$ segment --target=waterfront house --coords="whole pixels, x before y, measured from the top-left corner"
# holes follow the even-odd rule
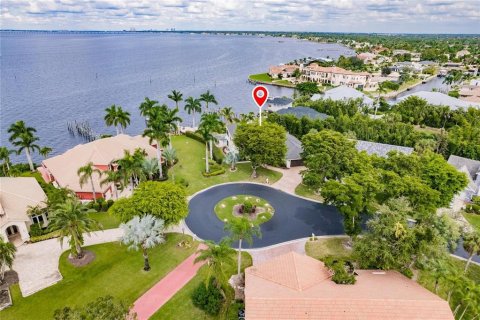
[[[313,120],[318,119],[324,120],[324,119],[328,118],[328,114],[321,113],[311,108],[302,106],[298,106],[296,107],[292,107],[285,109],[283,109],[276,112],[279,114],[284,115],[289,114],[294,116],[299,119],[306,117]]]
[[[396,271],[370,270],[355,270],[356,283],[351,285],[337,284],[331,280],[332,272],[319,260],[292,251],[272,258],[245,269],[245,318],[251,320],[304,319],[365,319],[428,320],[432,319],[441,320],[453,320],[454,317],[447,302],[414,281]]]
[[[297,65],[280,65],[278,66],[271,66],[270,65],[268,74],[274,79],[278,79],[281,78],[283,79],[292,77],[293,74],[295,70],[301,68]]]
[[[470,107],[480,109],[480,103],[471,102],[452,97],[446,94],[439,92],[418,91],[402,97],[398,99],[398,102],[402,101],[406,99],[411,96],[415,96],[426,100],[428,104],[435,105],[441,105],[450,107],[450,109],[455,110],[462,108],[466,109]]]
[[[47,183],[51,182],[58,187],[68,188],[75,192],[78,197],[83,200],[93,200],[93,190],[91,184],[87,183],[82,186],[80,185],[77,170],[91,161],[96,169],[103,171],[111,169],[115,169],[115,161],[123,157],[125,151],[133,152],[139,148],[145,151],[147,158],[156,158],[157,155],[155,146],[150,145],[148,139],[141,136],[130,136],[123,134],[107,138],[100,139],[84,144],[80,144],[60,155],[52,157],[42,161],[42,165],[38,169]],[[93,176],[93,182],[97,198],[103,198],[110,199],[114,194],[114,187],[110,184],[100,185],[101,178],[96,172]]]
[[[266,110],[269,111],[277,111],[283,109],[288,108],[292,106],[293,99],[286,97],[270,97],[267,99],[266,106]]]
[[[371,82],[372,74],[367,72],[357,72],[348,70],[338,67],[322,67],[315,63],[313,63],[303,68],[303,79],[309,81],[335,86],[346,86],[363,90],[375,90],[379,84],[375,82]]]
[[[368,52],[364,52],[357,55],[357,58],[361,60],[366,64],[371,63],[376,59],[377,55],[373,53]]]
[[[467,176],[468,182],[467,187],[458,194],[457,194],[452,203],[452,207],[457,210],[464,207],[466,203],[470,202],[473,196],[480,196],[480,161],[474,160],[453,155],[451,155],[448,160],[448,163],[455,167],[458,171],[463,173]]]
[[[382,157],[387,157],[389,152],[395,151],[406,154],[411,154],[414,150],[413,148],[409,147],[400,146],[380,143],[360,140],[357,140],[356,145],[356,149],[360,152],[364,151],[370,155],[376,155]]]
[[[344,101],[352,99],[361,99],[362,103],[367,106],[373,107],[374,101],[373,99],[369,97],[365,94],[353,88],[344,85],[326,91],[323,95],[314,95],[311,100],[326,99],[330,99],[336,101]]]
[[[5,241],[9,241],[17,246],[22,244],[30,239],[29,230],[32,223],[39,223],[42,227],[46,225],[48,217],[46,212],[29,215],[29,209],[34,207],[45,208],[46,206],[45,202],[47,199],[46,195],[35,178],[31,177],[0,177],[0,235]]]

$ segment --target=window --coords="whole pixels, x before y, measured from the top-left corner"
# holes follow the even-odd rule
[[[43,215],[34,215],[36,216],[32,216],[31,219],[33,223],[43,223],[44,221]]]

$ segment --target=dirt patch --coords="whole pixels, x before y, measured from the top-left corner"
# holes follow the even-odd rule
[[[79,259],[69,256],[68,259],[69,262],[76,267],[81,267],[87,265],[95,259],[95,255],[94,253],[90,251],[84,250],[83,252],[83,256]]]
[[[5,272],[4,278],[3,282],[0,283],[0,290],[8,289],[10,286],[19,282],[18,275],[15,271],[11,270]]]

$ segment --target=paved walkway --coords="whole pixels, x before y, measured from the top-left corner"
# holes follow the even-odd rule
[[[137,313],[137,320],[147,320],[196,275],[198,270],[204,263],[193,263],[198,254],[194,253],[185,260],[139,298],[135,301],[131,311]],[[203,245],[199,245],[199,249],[204,247]]]
[[[54,284],[63,278],[58,268],[60,255],[65,251],[69,250],[68,240],[65,240],[62,248],[57,238],[30,244],[25,244],[17,248],[16,257],[12,268],[18,273],[20,289],[24,297],[32,294]],[[122,234],[122,229],[108,229],[110,230],[92,232],[90,236],[85,235],[85,246],[93,245],[103,243],[118,241]]]
[[[304,166],[294,167],[287,169],[268,166],[269,169],[282,173],[283,175],[281,179],[271,185],[271,186],[275,188],[291,194],[295,195],[295,190],[298,185],[302,182],[302,177],[300,172],[306,169]]]

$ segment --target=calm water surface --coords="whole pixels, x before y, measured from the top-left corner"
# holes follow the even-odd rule
[[[54,147],[54,154],[60,153],[82,141],[69,135],[66,129],[66,123],[73,120],[82,121],[88,120],[96,133],[114,133],[114,129],[105,127],[103,120],[104,109],[112,104],[120,105],[132,114],[132,122],[126,133],[137,134],[143,130],[144,123],[138,112],[138,106],[145,96],[173,106],[166,96],[173,89],[180,90],[184,95],[197,97],[207,90],[211,90],[221,106],[232,106],[237,113],[256,111],[251,98],[252,85],[245,82],[249,74],[266,72],[269,65],[287,62],[304,57],[335,56],[353,54],[349,49],[335,44],[321,44],[298,40],[266,37],[201,35],[197,34],[142,34],[136,33],[114,34],[69,34],[1,32],[1,145],[8,145],[7,128],[14,121],[23,120],[38,130],[41,145]],[[292,95],[292,89],[270,88],[270,93],[275,96]],[[191,122],[191,118],[181,109],[181,115],[187,124]],[[24,157],[13,156],[15,160],[24,161]]]

